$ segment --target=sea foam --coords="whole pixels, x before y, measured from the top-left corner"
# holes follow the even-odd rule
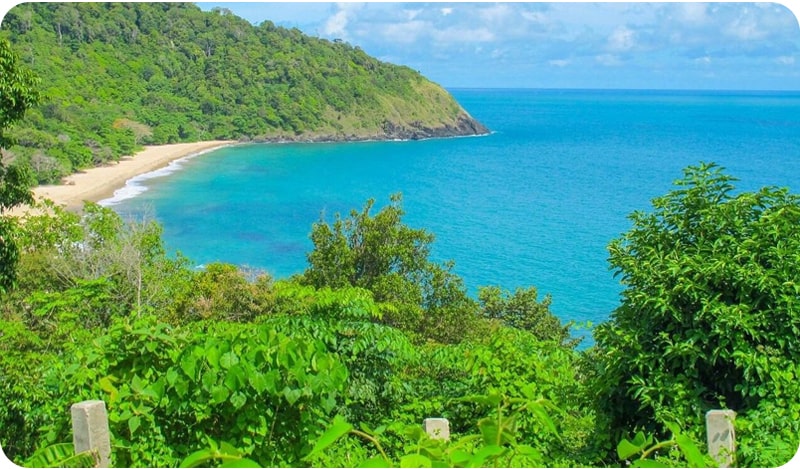
[[[114,191],[112,196],[98,202],[98,205],[106,207],[114,206],[124,201],[135,197],[145,192],[149,189],[146,182],[150,180],[168,176],[183,169],[185,163],[196,157],[218,149],[220,147],[216,147],[211,149],[200,151],[171,161],[167,166],[145,173],[137,175],[127,180],[125,186]]]

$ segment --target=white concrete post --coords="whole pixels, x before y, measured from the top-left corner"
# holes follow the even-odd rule
[[[711,410],[706,413],[707,441],[709,454],[719,465],[719,467],[724,468],[732,467],[734,463],[735,451],[735,440],[734,421],[736,413],[732,410]]]
[[[73,404],[71,408],[73,432],[73,446],[76,454],[90,450],[96,451],[99,459],[98,467],[111,468],[110,459],[111,449],[107,414],[104,400],[92,400]]]
[[[448,441],[450,437],[449,421],[445,418],[428,418],[423,421],[423,425],[426,432],[432,439],[440,439]]]

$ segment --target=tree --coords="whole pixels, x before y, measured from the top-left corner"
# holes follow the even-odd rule
[[[535,287],[519,288],[512,294],[497,287],[489,286],[479,288],[478,296],[483,316],[490,319],[497,319],[507,326],[529,331],[540,340],[553,340],[560,344],[576,345],[574,341],[569,341],[570,335],[570,326],[561,324],[560,320],[550,311],[551,298],[548,294],[540,303],[538,299],[538,292]]]
[[[40,95],[38,90],[39,80],[33,73],[21,65],[19,57],[14,53],[8,40],[0,38],[0,147],[6,148],[9,142],[5,136],[5,130],[13,123],[22,119],[26,111],[39,102]]]
[[[800,370],[800,246],[800,198],[784,189],[770,188],[733,195],[733,179],[712,163],[686,168],[684,178],[675,182],[678,188],[653,201],[653,211],[632,213],[633,228],[609,245],[611,265],[624,287],[620,306],[612,313],[610,320],[596,329],[597,400],[615,430],[639,428],[662,432],[668,422],[701,429],[704,412],[712,408],[729,408],[737,411],[737,440],[741,465],[773,466],[784,464],[797,448],[800,429],[797,375]]]
[[[7,148],[10,142],[5,134],[8,127],[22,118],[26,110],[35,105],[41,99],[37,90],[38,80],[30,71],[21,66],[19,58],[12,50],[9,41],[0,38],[0,149]],[[22,166],[5,166],[0,157],[0,292],[4,292],[12,286],[15,278],[15,270],[19,253],[13,238],[14,224],[12,220],[2,214],[7,210],[15,206],[34,201],[29,189],[32,182],[31,173]]]
[[[362,211],[351,211],[349,218],[343,219],[337,214],[332,226],[323,220],[313,225],[311,237],[315,247],[308,255],[309,268],[304,272],[304,282],[319,288],[361,287],[372,292],[376,302],[391,305],[386,311],[384,322],[405,330],[421,332],[424,336],[447,342],[459,342],[477,318],[475,303],[467,297],[462,280],[451,272],[452,264],[438,265],[428,259],[434,236],[423,229],[413,229],[403,223],[402,194],[390,196],[390,204],[373,216],[370,212],[375,204],[373,199],[368,200]]]

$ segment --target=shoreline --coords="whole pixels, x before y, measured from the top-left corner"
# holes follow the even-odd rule
[[[118,201],[138,195],[139,191],[134,187],[138,179],[166,168],[180,160],[194,157],[220,148],[237,144],[258,143],[288,144],[297,143],[338,143],[391,141],[400,142],[429,140],[447,138],[480,137],[495,133],[481,126],[481,128],[471,128],[472,132],[464,132],[464,128],[448,128],[433,132],[428,128],[425,132],[403,131],[395,138],[390,138],[386,135],[370,137],[351,135],[311,135],[245,140],[219,140],[144,146],[144,149],[130,156],[123,157],[117,162],[91,168],[74,173],[62,179],[62,184],[40,185],[32,189],[34,200],[38,203],[49,198],[56,205],[73,212],[80,212],[85,202],[101,203],[101,205],[113,205]],[[23,219],[28,214],[41,214],[42,208],[23,205],[9,210],[3,214]],[[128,187],[134,191],[132,194],[123,194]]]
[[[38,202],[44,199],[48,199],[69,211],[80,211],[85,201],[96,202],[114,197],[114,192],[125,187],[128,181],[138,176],[164,168],[174,161],[234,144],[240,142],[225,140],[216,140],[198,142],[145,146],[144,150],[123,158],[118,162],[85,170],[65,177],[61,185],[41,185],[33,189],[34,199]],[[13,216],[22,216],[26,213],[37,211],[28,206],[19,206],[7,212]]]

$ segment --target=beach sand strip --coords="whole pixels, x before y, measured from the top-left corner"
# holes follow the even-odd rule
[[[117,189],[124,187],[129,179],[164,167],[174,160],[236,143],[235,141],[218,141],[209,141],[148,146],[131,157],[124,157],[118,162],[85,170],[65,177],[61,185],[42,185],[33,189],[34,197],[37,201],[49,199],[71,211],[80,211],[85,201],[97,202],[112,196]],[[29,207],[17,207],[10,212],[11,215],[20,216],[29,211]]]

